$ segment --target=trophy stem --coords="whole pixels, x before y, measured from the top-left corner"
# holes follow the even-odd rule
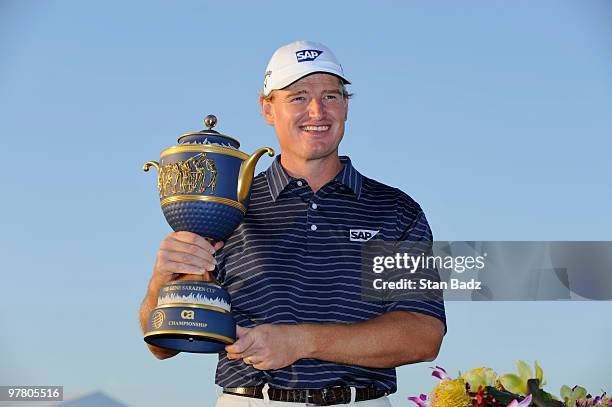
[[[200,282],[213,283],[217,284],[218,282],[214,276],[212,276],[212,279],[207,279],[204,275],[190,274],[184,274],[172,281],[193,281]]]
[[[215,266],[214,270],[210,271],[209,274],[212,278],[208,280],[205,275],[186,274],[179,277],[174,280],[177,281],[193,281],[211,283],[218,285],[221,285],[217,279],[218,271],[217,267]],[[214,247],[216,241],[211,238],[205,237],[206,240]],[[214,253],[213,256],[214,258]]]

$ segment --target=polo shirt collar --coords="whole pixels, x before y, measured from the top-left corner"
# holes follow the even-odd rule
[[[278,155],[265,173],[272,198],[276,201],[278,197],[281,193],[294,178],[289,175],[282,166],[280,162],[280,155]],[[335,180],[350,188],[359,200],[361,192],[363,177],[352,165],[350,158],[347,156],[340,156],[339,159],[343,165],[342,169],[335,178]]]

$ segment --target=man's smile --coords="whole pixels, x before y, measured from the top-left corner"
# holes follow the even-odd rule
[[[329,130],[331,126],[329,125],[301,125],[303,126],[299,126],[301,130],[309,134],[310,135],[323,135]]]

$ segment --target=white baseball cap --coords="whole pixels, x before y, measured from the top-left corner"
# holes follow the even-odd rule
[[[268,96],[272,90],[285,88],[300,79],[310,74],[319,72],[332,74],[338,77],[346,84],[350,84],[344,74],[342,67],[330,49],[324,45],[320,43],[309,41],[297,41],[281,47],[275,51],[268,64],[265,74],[263,92],[264,96]]]

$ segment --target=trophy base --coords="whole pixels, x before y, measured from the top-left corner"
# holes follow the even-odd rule
[[[199,332],[169,333],[164,333],[156,332],[144,337],[145,341],[152,345],[163,348],[182,352],[197,353],[219,353],[224,351],[225,346],[232,343],[214,339],[203,336]]]
[[[167,349],[184,352],[201,353],[218,353],[223,351],[226,345],[234,343],[236,339],[236,324],[230,312],[228,293],[218,285],[210,282],[181,280],[173,282],[162,287],[158,300],[158,304],[149,317],[148,329],[144,336],[144,340],[149,344]]]

